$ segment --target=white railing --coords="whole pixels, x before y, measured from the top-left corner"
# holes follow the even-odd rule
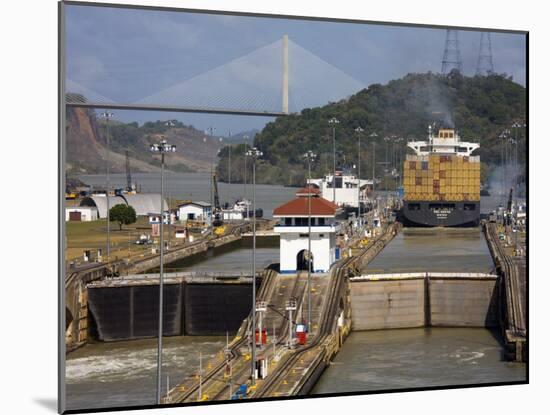
[[[394,279],[396,280],[405,279],[415,279],[428,277],[433,278],[467,278],[478,279],[483,278],[492,279],[496,279],[498,275],[487,273],[472,273],[450,272],[410,272],[408,273],[393,273],[367,274],[350,278],[350,281],[370,281]]]

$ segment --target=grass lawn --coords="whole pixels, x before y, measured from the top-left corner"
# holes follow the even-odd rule
[[[106,254],[107,236],[107,232],[106,219],[101,220],[86,222],[66,222],[66,242],[67,244],[66,255],[67,260],[82,259],[84,250],[101,248],[104,258]],[[119,259],[138,256],[151,252],[152,245],[136,245],[135,242],[141,234],[151,235],[151,226],[148,222],[148,217],[138,217],[137,222],[131,225],[123,225],[122,230],[120,230],[117,222],[111,222],[110,228],[111,250],[111,259],[119,258]],[[164,226],[165,238],[168,239],[168,226]],[[176,241],[173,234],[171,237],[172,244]]]

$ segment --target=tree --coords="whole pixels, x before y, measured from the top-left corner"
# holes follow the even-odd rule
[[[109,212],[110,214],[110,220],[113,221],[118,222],[119,226],[119,230],[122,230],[122,225],[128,225],[136,222],[137,218],[135,210],[132,206],[130,206],[123,204],[117,204],[111,208]]]

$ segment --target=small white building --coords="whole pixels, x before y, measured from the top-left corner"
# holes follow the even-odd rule
[[[274,232],[280,234],[280,273],[295,273],[300,270],[307,270],[309,262],[312,272],[328,272],[333,263],[338,259],[336,245],[336,234],[339,230],[339,225],[336,219],[339,209],[337,205],[319,196],[319,191],[312,187],[299,190],[296,198],[274,209],[273,217],[280,220],[274,228]],[[311,255],[308,254],[308,215],[311,211]],[[312,204],[307,203],[309,197]]]
[[[211,206],[209,203],[201,201],[189,201],[178,205],[178,215],[179,221],[183,223],[189,221],[201,221],[205,222],[207,226],[211,226],[212,210]]]
[[[165,211],[163,215],[163,223],[166,224],[174,224],[176,221],[176,212],[174,211]],[[149,213],[147,214],[150,225],[151,224],[159,224],[160,222],[160,214],[158,213]]]
[[[84,207],[80,206],[78,207],[66,207],[65,211],[66,213],[66,221],[83,221],[81,222],[89,221],[93,221],[98,220],[98,209],[95,207]]]
[[[359,179],[354,175],[337,170],[334,179],[334,188],[333,185],[333,174],[327,174],[324,178],[308,180],[308,184],[316,186],[320,191],[320,195],[325,199],[331,201],[335,199],[335,203],[339,206],[358,207],[358,196],[363,204],[368,202],[367,191],[372,188],[372,180]],[[358,193],[358,185],[362,187]]]

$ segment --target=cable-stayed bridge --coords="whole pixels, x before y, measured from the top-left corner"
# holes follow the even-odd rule
[[[278,116],[298,112],[305,108],[314,107],[341,100],[365,88],[364,84],[330,63],[294,42],[285,35],[283,38],[245,54],[230,61],[141,98],[132,102],[114,99],[72,79],[66,77],[66,105],[73,106],[103,108],[195,112]]]

